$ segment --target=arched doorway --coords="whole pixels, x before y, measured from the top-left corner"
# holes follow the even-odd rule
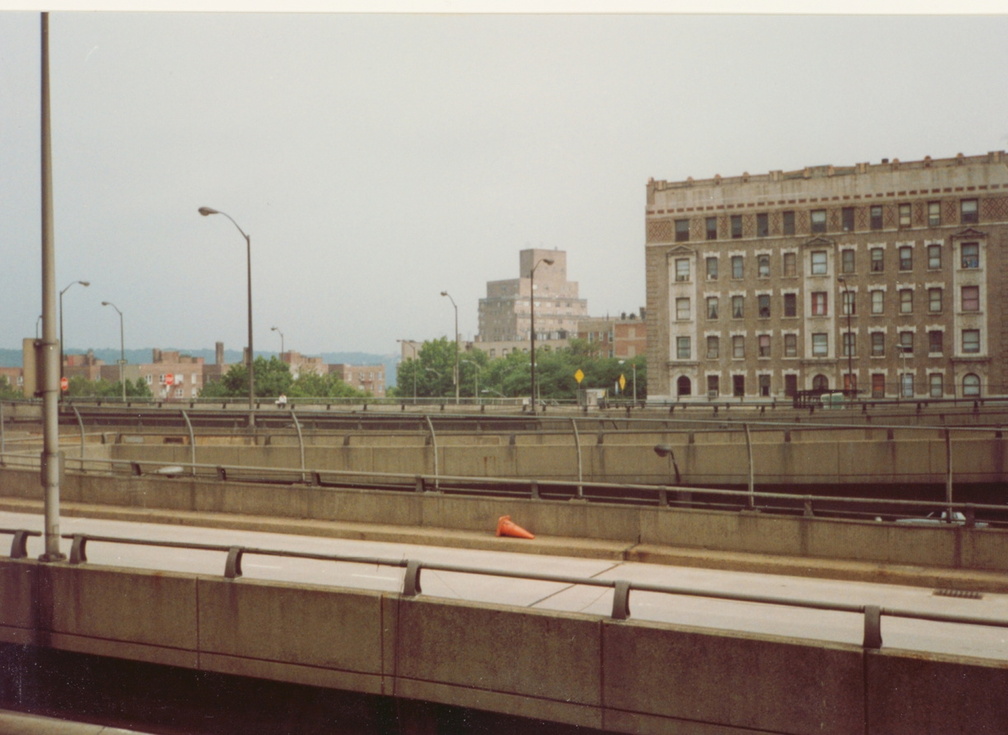
[[[970,373],[963,376],[962,387],[962,395],[965,397],[973,397],[980,396],[981,390],[980,378],[976,374]]]
[[[812,384],[812,389],[826,391],[829,389],[829,382],[826,376],[818,373],[813,379]]]
[[[691,380],[685,376],[680,376],[677,380],[676,384],[677,388],[677,396],[687,396],[691,395]]]

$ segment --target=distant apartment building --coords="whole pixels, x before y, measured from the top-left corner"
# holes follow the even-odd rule
[[[672,400],[693,396],[789,397],[801,390],[851,389],[866,397],[972,397],[1008,393],[1008,285],[1008,159],[999,151],[977,156],[811,167],[794,171],[674,182],[650,180],[647,187],[646,252],[649,400]]]
[[[596,347],[600,357],[630,358],[646,354],[647,340],[647,329],[644,317],[645,310],[641,309],[639,315],[634,313],[622,314],[618,317],[589,317],[578,320],[575,336]]]
[[[587,316],[587,301],[578,297],[578,284],[567,280],[567,253],[561,250],[527,249],[519,252],[519,278],[487,282],[487,296],[480,299],[478,308],[479,328],[478,342],[524,343],[530,341],[533,294],[534,286],[534,313],[537,343],[568,339],[576,330],[578,319]]]
[[[328,367],[330,374],[335,374],[345,383],[351,387],[368,393],[375,397],[384,397],[386,394],[385,369],[384,365],[365,365],[331,364]]]
[[[324,363],[322,357],[306,357],[295,351],[288,351],[280,354],[279,359],[283,362],[288,365],[291,375],[295,380],[302,374],[311,374],[322,375],[329,372],[328,366]]]

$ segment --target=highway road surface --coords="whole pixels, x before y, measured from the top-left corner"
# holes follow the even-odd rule
[[[81,518],[63,516],[60,521],[61,534],[83,533],[121,538],[224,545],[384,559],[414,559],[423,562],[516,572],[631,581],[637,583],[812,601],[851,604],[1000,621],[1001,627],[933,622],[882,616],[883,647],[1008,661],[1008,595],[985,593],[974,598],[943,596],[928,588],[855,582],[592,559],[341,539]],[[638,591],[630,592],[631,618],[707,628],[861,645],[864,619],[861,614]],[[611,615],[613,592],[610,588],[442,571],[427,569],[420,574],[423,595],[607,616]],[[241,563],[244,578],[401,592],[405,573],[401,567],[247,554]],[[224,552],[87,542],[88,563],[223,576],[226,557]],[[43,515],[0,511],[0,528],[42,531]],[[33,537],[28,544],[29,557],[37,558],[45,549],[41,538]],[[63,551],[69,555],[70,541],[63,540]],[[0,544],[7,545],[11,535],[3,535]]]

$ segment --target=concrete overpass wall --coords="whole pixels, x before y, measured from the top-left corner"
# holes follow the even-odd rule
[[[353,434],[306,439],[305,466],[311,470],[492,477],[505,477],[604,482],[667,484],[672,473],[669,462],[652,451],[656,443],[672,445],[683,484],[695,486],[746,485],[749,474],[748,454],[744,432],[658,432],[643,435],[587,434],[579,436],[580,451],[574,436],[446,435],[431,443],[420,436],[396,437]],[[797,431],[762,431],[752,433],[753,471],[756,483],[764,486],[805,484],[866,484],[945,483],[948,456],[943,433],[876,429],[845,431],[817,429]],[[988,483],[1008,481],[1008,441],[989,431],[954,435],[952,459],[954,478],[957,482]],[[196,444],[197,464],[301,468],[301,452],[295,437],[285,436],[277,438],[264,437],[265,444]],[[155,444],[162,437],[148,437],[148,444],[120,443],[106,446],[109,458],[158,464],[192,462],[191,446]],[[76,456],[68,446],[68,456]]]
[[[1008,663],[922,655],[893,650],[864,651],[856,646],[719,631],[385,593],[98,567],[0,559],[0,640],[195,669],[443,703],[628,733],[814,733],[835,734],[1002,733],[1008,730]]]
[[[448,495],[434,492],[374,492],[297,484],[288,486],[214,481],[205,479],[67,474],[61,486],[62,502],[206,513],[218,513],[400,526],[406,539],[414,528],[493,533],[498,516],[507,514],[541,538],[591,538],[625,543],[624,557],[646,559],[650,547],[673,547],[871,562],[881,564],[1008,572],[1008,558],[1004,553],[1008,531],[986,528],[909,526],[903,524],[809,518],[752,512],[733,512],[562,501]],[[36,472],[0,470],[1,496],[41,499],[42,489]],[[554,553],[554,545],[524,545],[522,550]]]

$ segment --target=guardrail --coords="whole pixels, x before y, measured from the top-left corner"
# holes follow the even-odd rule
[[[895,519],[917,519],[927,513],[944,514],[944,525],[971,528],[978,526],[978,516],[986,521],[980,526],[1008,527],[1008,506],[994,504],[867,497],[797,494],[757,490],[751,483],[746,490],[668,484],[662,485],[584,481],[580,479],[552,480],[523,478],[332,470],[180,462],[172,465],[134,460],[66,457],[67,467],[77,464],[80,474],[88,474],[95,466],[106,467],[105,474],[139,477],[188,478],[222,482],[235,482],[407,492],[486,496],[511,496],[534,500],[580,500],[585,502],[631,504],[664,508],[703,508],[721,510],[800,514],[808,518],[844,518],[856,520],[882,520],[883,515]],[[32,470],[39,469],[40,456],[33,454],[9,454],[0,458],[0,466]]]
[[[268,556],[340,563],[353,563],[406,569],[400,594],[408,598],[422,595],[421,574],[423,570],[487,576],[612,589],[613,599],[610,620],[626,620],[631,617],[630,598],[632,591],[802,608],[812,610],[861,614],[864,621],[863,649],[881,649],[883,645],[881,622],[882,616],[949,624],[974,625],[1008,629],[1008,621],[980,617],[931,613],[872,605],[809,600],[769,595],[756,595],[726,591],[715,591],[686,587],[638,583],[624,579],[607,580],[598,578],[515,571],[453,564],[429,563],[416,559],[376,557],[318,553],[229,545],[135,539],[78,533],[60,535],[72,542],[69,564],[78,565],[88,563],[86,550],[88,542],[219,552],[226,555],[222,577],[234,580],[242,577],[242,559],[248,555]],[[0,534],[14,535],[9,558],[27,559],[27,539],[42,534],[30,530],[0,528]]]

